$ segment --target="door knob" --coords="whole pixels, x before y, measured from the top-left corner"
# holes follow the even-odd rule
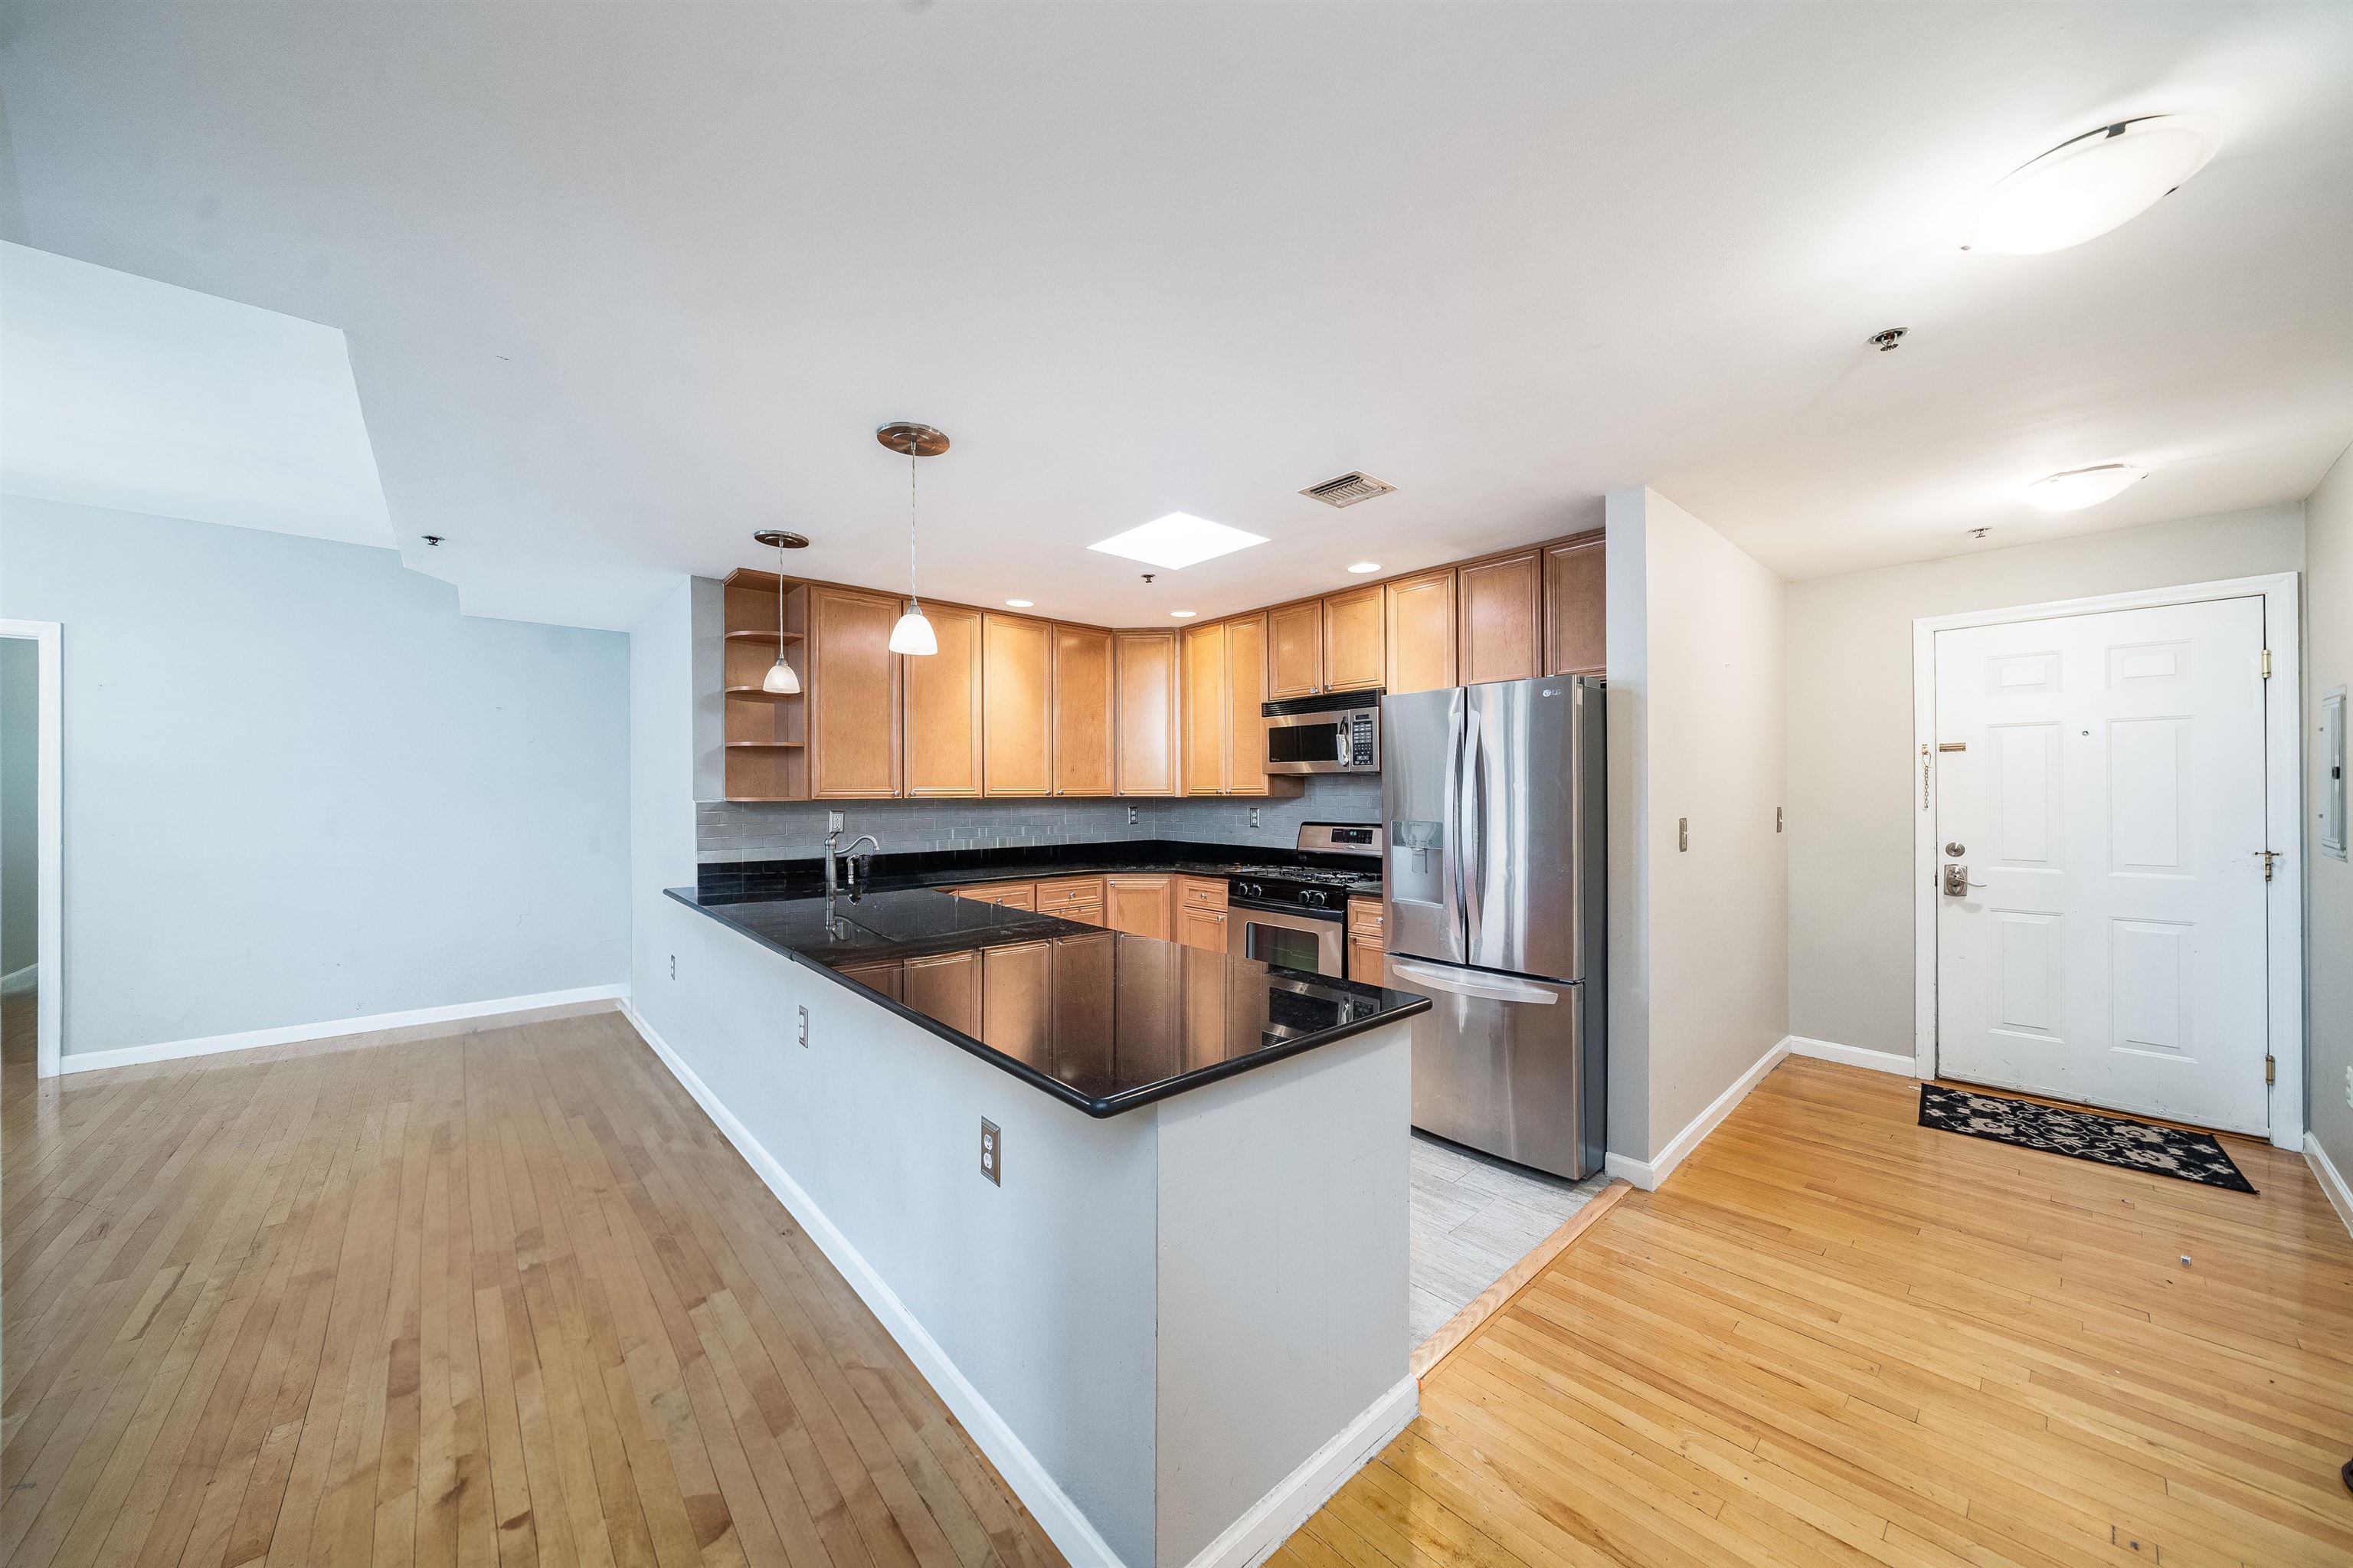
[[[1945,853],[1948,858],[1957,858],[1966,853],[1966,846],[1958,842],[1948,842],[1945,846]]]

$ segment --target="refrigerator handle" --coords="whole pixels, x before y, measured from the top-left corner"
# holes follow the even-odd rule
[[[1483,804],[1479,798],[1479,779],[1483,770],[1480,742],[1481,723],[1478,707],[1466,703],[1461,752],[1462,758],[1453,799],[1458,825],[1457,889],[1466,925],[1466,955],[1476,955],[1481,942],[1483,878],[1477,874],[1483,870]]]
[[[1482,1000],[1552,1006],[1560,1001],[1558,990],[1499,976],[1482,974],[1475,976],[1442,969],[1393,955],[1388,959],[1388,969],[1391,980]]]

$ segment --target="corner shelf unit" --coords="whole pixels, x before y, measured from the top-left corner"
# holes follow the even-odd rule
[[[767,573],[738,569],[725,579],[722,691],[724,711],[724,798],[730,800],[786,801],[809,800],[807,698],[807,585]],[[762,683],[779,650],[802,683],[802,693],[782,695],[763,690]],[[783,632],[778,631],[778,594],[783,596]]]

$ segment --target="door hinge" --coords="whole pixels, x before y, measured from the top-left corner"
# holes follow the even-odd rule
[[[2275,863],[2280,856],[2279,852],[2264,851],[2255,852],[2262,856],[2263,863],[2263,879],[2267,884],[2274,880]]]
[[[2265,1058],[2265,1081],[2267,1085],[2276,1085],[2276,1064],[2274,1055],[2267,1054]]]
[[[2262,651],[2261,662],[2261,677],[2267,681],[2273,674],[2272,652],[2266,648]]]

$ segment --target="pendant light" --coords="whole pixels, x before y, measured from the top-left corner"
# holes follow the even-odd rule
[[[938,652],[934,629],[923,614],[916,582],[916,462],[919,458],[938,455],[949,449],[948,438],[934,428],[916,423],[896,422],[877,429],[877,440],[896,452],[903,450],[910,458],[910,580],[909,610],[895,622],[887,643],[891,652],[909,655],[934,655]]]
[[[808,542],[804,535],[782,530],[762,530],[754,534],[755,542],[775,546],[778,551],[777,583],[777,647],[776,661],[763,677],[762,691],[777,695],[798,694],[802,689],[797,673],[786,660],[786,639],[785,626],[785,550],[806,547]]]

